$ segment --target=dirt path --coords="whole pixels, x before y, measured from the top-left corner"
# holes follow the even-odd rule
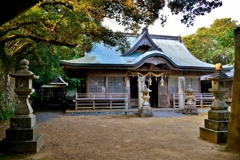
[[[67,159],[72,160],[156,160],[240,160],[240,155],[226,151],[226,145],[219,145],[208,142],[199,138],[199,127],[203,126],[204,122],[204,118],[207,118],[207,114],[195,116],[186,116],[167,118],[158,118],[154,117],[146,118],[141,118],[134,115],[99,116],[67,116],[56,114],[50,119],[39,121],[39,133],[44,134],[44,143],[38,154],[31,154],[11,155],[1,154],[0,158],[20,159],[53,160]],[[10,126],[6,125],[0,125],[0,140],[5,137],[5,130]]]

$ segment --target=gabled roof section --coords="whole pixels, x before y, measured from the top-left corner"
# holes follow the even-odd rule
[[[49,84],[59,84],[62,85],[60,84],[68,86],[68,83],[64,81],[60,75],[58,75],[58,78],[54,81]]]
[[[123,56],[127,56],[130,55],[136,51],[139,47],[144,46],[148,46],[149,48],[149,50],[157,50],[162,51],[161,48],[158,47],[154,42],[148,32],[148,29],[146,28],[145,27],[142,31],[142,32],[131,48],[125,53],[124,52]]]
[[[57,79],[54,81],[48,84],[42,85],[42,88],[64,88],[69,85],[68,84],[68,83],[64,81],[60,75],[59,75]]]

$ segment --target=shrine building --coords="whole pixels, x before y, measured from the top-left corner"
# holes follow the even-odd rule
[[[150,35],[145,27],[140,35],[126,35],[130,45],[130,49],[124,53],[116,51],[117,47],[108,47],[101,43],[97,44],[90,53],[87,53],[82,57],[72,60],[61,60],[60,64],[66,74],[71,78],[77,78],[81,79],[81,86],[78,87],[75,99],[76,99],[76,109],[87,108],[119,108],[124,107],[133,108],[139,106],[141,96],[139,93],[139,77],[144,77],[147,87],[151,90],[150,95],[150,100],[151,107],[173,107],[174,97],[178,92],[178,77],[185,77],[185,88],[190,85],[197,93],[202,94],[202,90],[207,91],[201,83],[200,77],[215,72],[215,65],[203,62],[192,55],[186,47],[180,36]],[[221,70],[228,72],[234,67],[225,65]],[[124,99],[128,103],[124,105]]]

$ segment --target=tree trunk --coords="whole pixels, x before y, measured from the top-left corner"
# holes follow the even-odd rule
[[[235,151],[240,152],[240,26],[239,28],[235,29],[234,33],[235,45],[235,55],[234,74],[233,88],[232,95],[232,101],[231,110],[229,127],[228,134],[227,142],[230,149]]]
[[[11,79],[9,75],[10,72],[14,72],[14,68],[13,64],[10,60],[8,56],[6,55],[4,50],[2,46],[0,44],[0,93],[3,99],[2,98],[2,102],[7,104],[10,105],[16,102],[16,95],[14,92],[15,85],[15,81],[12,77]],[[0,104],[0,109],[4,106]]]

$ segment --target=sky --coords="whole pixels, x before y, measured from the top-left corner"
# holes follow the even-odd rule
[[[188,27],[180,22],[181,18],[181,15],[171,15],[171,13],[168,13],[168,20],[164,27],[160,26],[160,22],[155,22],[155,24],[154,25],[149,27],[148,30],[150,34],[166,35],[177,36],[183,36],[181,37],[191,34],[196,33],[197,29],[201,27],[208,27],[213,23],[215,19],[226,18],[230,18],[233,20],[237,20],[239,25],[240,21],[240,0],[222,0],[223,4],[222,7],[217,8],[211,11],[211,13],[207,13],[203,16],[199,16],[195,18],[194,26],[192,26]],[[123,31],[123,27],[119,26],[116,22],[112,21],[103,22],[112,29],[116,31],[116,30]]]

